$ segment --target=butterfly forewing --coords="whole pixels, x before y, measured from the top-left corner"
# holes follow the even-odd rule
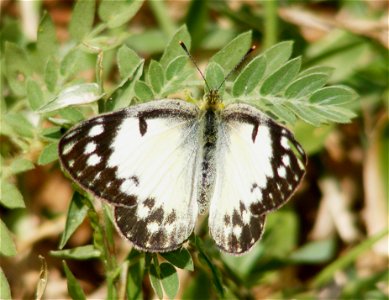
[[[62,166],[78,184],[100,198],[114,205],[116,223],[120,232],[138,248],[149,251],[168,251],[178,248],[189,236],[193,230],[198,210],[195,187],[197,186],[197,172],[199,135],[198,108],[191,104],[176,100],[160,100],[136,106],[120,111],[96,117],[85,122],[66,133],[59,143],[59,155]]]
[[[217,244],[223,251],[233,254],[241,254],[251,249],[261,236],[265,220],[266,213],[279,207],[287,201],[297,187],[305,172],[306,157],[304,152],[289,130],[277,124],[254,108],[244,104],[231,104],[222,111],[217,148],[218,155],[216,159],[217,170],[213,196],[210,201],[209,222],[210,231]]]

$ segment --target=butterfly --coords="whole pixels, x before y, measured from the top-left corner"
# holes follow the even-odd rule
[[[79,186],[113,206],[115,223],[118,231],[138,249],[150,252],[165,252],[180,248],[193,232],[198,215],[209,212],[209,226],[210,234],[219,248],[228,254],[239,255],[249,251],[260,238],[264,229],[266,214],[284,204],[291,196],[304,176],[307,159],[305,152],[288,129],[280,125],[254,107],[243,103],[224,104],[217,89],[210,89],[200,105],[177,99],[161,99],[133,106],[89,119],[66,132],[59,142],[59,159],[62,167]]]

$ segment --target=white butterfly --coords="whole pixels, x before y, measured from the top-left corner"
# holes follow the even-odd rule
[[[209,212],[209,223],[210,233],[219,248],[225,252],[237,255],[249,251],[260,238],[263,231],[266,214],[284,204],[293,193],[305,173],[306,155],[289,130],[279,125],[252,106],[244,104],[232,104],[224,106],[216,90],[211,90],[200,106],[177,99],[166,99],[153,101],[95,117],[80,124],[66,133],[59,143],[59,157],[62,166],[79,185],[89,192],[113,205],[117,229],[138,249],[153,252],[171,251],[180,247],[193,232],[198,214]]]

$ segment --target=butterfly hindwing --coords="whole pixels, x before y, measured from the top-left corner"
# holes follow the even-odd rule
[[[114,206],[116,224],[120,232],[138,248],[147,251],[168,251],[178,248],[189,236],[193,230],[198,210],[195,188],[197,184],[196,164],[198,157],[198,117],[199,111],[197,107],[184,101],[172,100],[158,100],[94,118],[68,131],[61,140],[59,146],[60,161],[63,167],[79,185]]]
[[[241,254],[248,251],[260,239],[264,225],[266,213],[279,207],[289,199],[301,180],[305,172],[306,157],[304,152],[289,130],[277,124],[254,108],[244,104],[231,104],[222,111],[217,148],[217,169],[213,195],[210,202],[209,217],[209,225],[211,234],[219,248],[228,253],[235,254]]]

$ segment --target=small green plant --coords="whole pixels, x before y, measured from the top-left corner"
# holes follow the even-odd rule
[[[188,100],[201,97],[204,84],[179,45],[182,40],[190,50],[191,37],[186,26],[182,26],[172,34],[160,58],[146,61],[126,43],[129,33],[115,30],[131,20],[142,5],[142,1],[124,2],[113,4],[103,0],[98,7],[99,23],[93,24],[97,4],[93,1],[77,1],[69,28],[72,42],[65,47],[57,42],[54,25],[49,15],[45,14],[40,22],[36,47],[32,49],[7,41],[2,45],[3,89],[8,92],[1,102],[1,134],[4,138],[1,154],[1,205],[9,209],[25,208],[23,197],[15,181],[15,175],[49,164],[57,168],[57,146],[64,130],[94,115],[119,109],[138,103],[175,96]],[[296,250],[297,242],[295,238],[298,225],[295,215],[288,209],[273,213],[269,218],[264,238],[247,256],[236,258],[219,253],[206,234],[207,228],[203,221],[197,234],[191,236],[186,247],[169,253],[149,254],[132,249],[125,259],[119,261],[115,254],[115,232],[111,209],[105,204],[98,209],[94,199],[74,186],[74,193],[67,212],[66,224],[57,249],[50,252],[52,256],[63,259],[63,269],[67,279],[69,295],[74,299],[87,299],[86,295],[65,260],[99,259],[104,267],[107,289],[107,299],[125,298],[136,299],[143,297],[142,282],[146,275],[156,295],[161,299],[165,296],[171,299],[175,298],[179,289],[178,268],[193,272],[197,279],[189,284],[182,298],[208,298],[212,296],[240,298],[252,297],[249,290],[266,271],[271,277],[279,265],[286,266],[299,263],[326,262],[333,258],[335,245],[332,239],[316,244],[314,242]],[[349,87],[341,85],[325,86],[333,69],[328,67],[314,66],[301,70],[302,57],[292,58],[293,42],[288,41],[277,44],[260,53],[256,51],[251,59],[219,90],[224,103],[243,102],[251,104],[280,122],[292,127],[302,121],[314,126],[331,123],[349,123],[354,116],[356,93]],[[247,31],[240,34],[210,58],[204,73],[210,87],[218,86],[252,45],[252,33]],[[66,249],[67,242],[86,217],[94,231],[92,244]],[[11,256],[17,252],[6,224],[0,221],[0,255]],[[314,280],[316,287],[329,281],[338,266],[331,265]],[[11,298],[5,275],[0,272],[0,298]],[[386,233],[367,240],[366,245],[371,245]],[[85,70],[94,70],[93,75],[86,78],[81,76]],[[107,80],[113,73],[114,78],[108,87]],[[214,287],[208,286],[209,277]]]

